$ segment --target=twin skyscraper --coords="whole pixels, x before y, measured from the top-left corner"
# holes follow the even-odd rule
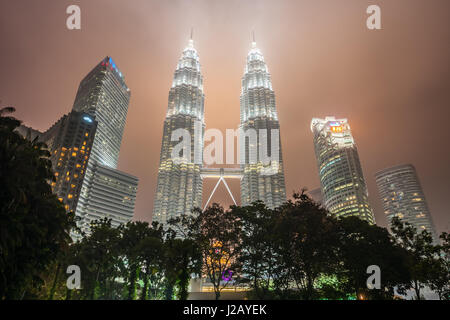
[[[260,199],[270,208],[280,207],[286,200],[285,178],[278,117],[271,77],[261,52],[254,41],[247,56],[240,97],[240,125],[237,133],[233,130],[233,153],[234,158],[234,138],[238,136],[238,160],[233,168],[208,167],[210,145],[204,148],[207,133],[204,115],[204,100],[203,81],[198,54],[191,39],[178,61],[169,93],[167,113],[164,122],[158,176],[153,209],[153,221],[164,224],[172,218],[191,213],[192,209],[203,207],[203,180],[207,178],[218,178],[217,184],[203,208],[206,208],[220,182],[224,183],[233,200],[237,204],[225,179],[240,178],[241,205],[246,206]],[[78,218],[78,226],[82,233],[72,233],[73,237],[78,239],[85,233],[89,233],[91,221],[109,217],[114,228],[133,219],[138,182],[138,178],[118,170],[117,165],[131,94],[118,67],[110,57],[106,57],[92,69],[80,83],[71,112],[61,118],[44,133],[22,126],[17,130],[30,139],[38,139],[48,145],[56,181],[51,182],[53,191],[65,205],[67,211],[74,211]],[[315,192],[309,193],[323,204],[325,208],[338,217],[357,216],[374,225],[375,219],[369,202],[367,188],[357,149],[347,119],[326,118],[313,118],[311,124],[321,187]],[[400,216],[421,230],[429,230],[437,238],[425,198],[413,166],[399,166],[379,172],[376,177],[385,213],[390,221],[395,216]],[[187,138],[189,146],[182,149],[183,158],[177,152],[181,138]],[[229,165],[228,133],[227,129],[227,165]]]
[[[203,178],[210,176],[217,176],[221,178],[228,174],[240,178],[241,200],[242,205],[247,205],[260,199],[269,207],[273,208],[281,205],[286,199],[285,182],[280,139],[279,134],[274,136],[269,133],[272,131],[279,132],[279,125],[271,79],[263,55],[254,42],[248,54],[244,75],[242,79],[240,126],[241,132],[266,132],[270,134],[246,136],[242,141],[240,156],[243,160],[236,170],[203,168],[203,154],[205,123],[204,118],[204,103],[203,82],[198,54],[191,39],[183,52],[175,70],[174,79],[169,94],[168,108],[164,124],[156,193],[154,203],[153,220],[164,224],[171,218],[184,214],[189,214],[194,207],[201,207],[202,201]],[[190,157],[185,157],[183,161],[175,161],[173,151],[179,141],[171,137],[177,129],[187,130],[191,139]],[[267,164],[261,155],[263,146],[276,151],[276,155],[270,154],[272,160]],[[264,171],[268,168],[272,169],[269,174]]]

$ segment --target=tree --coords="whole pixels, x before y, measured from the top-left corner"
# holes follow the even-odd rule
[[[0,108],[0,186],[0,250],[0,299],[12,299],[33,298],[26,295],[27,289],[31,284],[36,285],[43,282],[41,275],[56,258],[58,254],[70,241],[69,231],[73,224],[73,215],[66,213],[64,206],[52,192],[49,182],[54,181],[51,163],[49,159],[50,155],[44,144],[37,141],[28,141],[14,131],[20,125],[20,121],[6,114],[14,112],[14,108]]]
[[[329,212],[313,201],[303,192],[293,194],[294,201],[289,201],[277,209],[281,219],[279,224],[275,226],[274,231],[282,242],[282,269],[285,274],[285,278],[284,282],[285,288],[292,282],[303,300],[308,300],[316,298],[317,296],[314,286],[319,277],[323,275],[331,275],[336,269],[338,265],[337,246],[339,240],[336,220]]]
[[[431,289],[435,290],[438,294],[440,300],[450,300],[450,234],[443,232],[440,237],[442,244],[438,246],[439,254],[435,258],[432,263],[431,267],[429,271],[430,277],[427,284],[429,285]]]
[[[188,298],[188,287],[191,276],[195,274],[199,275],[201,272],[202,261],[199,249],[193,239],[176,237],[176,232],[170,229],[166,233],[165,244],[164,242],[165,254],[165,271],[166,277],[172,289],[176,284],[178,291],[178,299],[185,300]],[[172,293],[169,289],[168,293]]]
[[[438,253],[438,247],[433,245],[432,234],[424,230],[420,233],[418,233],[416,228],[411,225],[410,223],[404,222],[397,217],[394,217],[391,222],[391,229],[399,245],[409,252],[409,256],[408,267],[411,278],[411,282],[408,287],[414,290],[418,300],[422,299],[421,290],[431,279],[431,273],[429,272],[433,267],[435,258]]]
[[[164,266],[164,247],[162,226],[154,223],[146,235],[137,245],[136,250],[138,253],[138,257],[142,265],[140,275],[143,285],[140,296],[140,300],[146,300],[149,296],[154,299],[158,298],[162,282]]]
[[[405,293],[405,289],[410,281],[410,277],[408,267],[408,252],[396,244],[386,229],[371,224],[354,216],[342,218],[338,221],[340,229],[339,254],[339,259],[342,263],[337,273],[339,277],[342,288],[347,294],[354,295],[359,299],[392,299],[394,296],[394,287],[397,287],[397,291],[401,293]],[[372,265],[378,266],[381,272],[380,283],[381,288],[377,289],[373,288],[369,290],[366,283],[369,276],[366,272],[367,268]]]
[[[236,264],[236,260],[239,255],[239,240],[240,221],[233,213],[233,211],[226,211],[216,203],[203,211],[198,208],[194,209],[192,215],[184,215],[174,223],[178,223],[185,227],[183,232],[193,243],[197,247],[202,258],[203,271],[208,277],[214,288],[216,300],[220,298],[221,291],[229,285],[230,281],[224,281],[223,278],[226,272],[232,271]]]
[[[240,253],[237,259],[237,264],[235,272],[240,274],[237,278],[238,283],[250,286],[252,289],[251,296],[260,299],[266,299],[273,298],[274,280],[277,275],[277,267],[280,259],[279,240],[279,234],[274,232],[274,227],[279,221],[278,211],[267,208],[263,202],[259,201],[247,206],[241,207],[237,206],[233,206],[231,210],[236,217],[240,220],[241,227],[240,234]]]
[[[101,220],[96,220],[91,223],[90,234],[84,237],[79,244],[79,249],[74,253],[78,254],[72,258],[73,264],[78,265],[82,271],[82,291],[81,298],[90,300],[99,299],[115,299],[120,297],[120,288],[117,288],[116,280],[122,275],[125,268],[124,262],[120,255],[120,246],[122,227],[117,228],[113,228],[111,224],[111,219],[105,218]]]
[[[151,230],[147,222],[135,221],[137,222],[128,222],[123,229],[122,236],[120,242],[120,253],[125,259],[126,266],[125,270],[124,277],[128,283],[128,290],[127,299],[132,301],[135,297],[136,291],[136,282],[140,276],[140,271],[143,266],[143,262],[141,252],[142,247],[141,242],[151,236]]]

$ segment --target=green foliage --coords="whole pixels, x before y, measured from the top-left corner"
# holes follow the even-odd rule
[[[348,217],[338,220],[340,230],[339,251],[339,259],[341,262],[341,267],[337,273],[344,291],[348,293],[352,292],[359,298],[364,297],[364,299],[392,299],[394,296],[394,287],[397,286],[397,291],[404,294],[410,280],[410,275],[407,267],[408,257],[408,252],[404,249],[396,244],[386,229],[368,223],[356,217]],[[379,267],[382,273],[381,280],[381,289],[373,289],[369,290],[366,283],[368,275],[366,272],[367,266],[375,265]]]
[[[274,279],[277,277],[279,270],[278,266],[281,259],[280,246],[280,239],[277,232],[274,232],[274,227],[279,221],[279,216],[278,211],[267,208],[263,202],[256,202],[251,205],[243,207],[232,207],[232,213],[237,216],[240,221],[241,225],[239,247],[240,245],[240,253],[238,257],[235,272],[239,274],[237,279],[240,284],[247,285],[252,287],[251,298],[262,299],[274,298]]]
[[[432,266],[429,271],[429,278],[427,284],[434,290],[438,293],[439,299],[444,300],[450,300],[450,234],[444,232],[440,237],[442,244],[438,248],[438,254],[432,262]]]
[[[44,281],[41,276],[42,272],[47,269],[57,256],[59,252],[65,248],[70,241],[69,232],[73,220],[71,215],[66,214],[64,207],[52,193],[49,182],[54,179],[48,152],[45,145],[36,141],[31,142],[23,138],[14,131],[21,122],[6,114],[13,112],[14,108],[2,108],[0,112],[0,254],[0,299],[14,299],[33,298],[34,294],[29,288],[41,286]]]
[[[175,219],[170,223],[174,226],[178,225],[177,229],[180,236],[184,236],[189,241],[191,241],[198,257],[201,258],[201,264],[203,271],[214,286],[216,299],[220,298],[221,291],[228,286],[230,282],[222,281],[222,276],[227,269],[234,270],[239,253],[239,239],[240,221],[237,216],[233,214],[233,210],[226,211],[219,205],[214,203],[212,206],[203,211],[199,209],[194,209],[191,215],[184,215],[179,219]]]
[[[419,233],[411,224],[404,222],[396,216],[392,221],[391,229],[395,236],[397,243],[408,252],[407,267],[411,276],[410,282],[406,287],[415,291],[416,299],[423,299],[421,292],[425,285],[427,285],[438,293],[440,299],[450,300],[450,241],[448,233],[443,233],[440,237],[442,241],[442,245],[434,245],[432,235],[425,230]]]
[[[92,223],[90,233],[74,244],[70,242],[69,231],[75,227],[73,214],[67,214],[63,205],[52,192],[49,184],[54,178],[46,146],[36,141],[29,142],[14,132],[21,122],[7,115],[15,110],[3,107],[0,111],[0,251],[0,299],[187,299],[189,282],[193,275],[206,276],[213,285],[217,300],[223,289],[233,283],[250,287],[249,299],[394,299],[394,286],[400,294],[411,288],[415,290],[417,299],[422,299],[421,290],[426,285],[436,291],[441,299],[450,300],[450,236],[446,233],[441,235],[442,245],[434,245],[430,234],[424,231],[420,233],[410,225],[397,219],[392,222],[392,235],[384,228],[369,224],[356,217],[338,219],[312,200],[304,192],[294,194],[293,201],[288,201],[279,208],[269,209],[260,201],[244,207],[232,206],[227,210],[215,203],[204,211],[197,208],[189,215],[183,215],[171,221],[165,226],[143,222],[130,222],[115,229],[107,218]],[[81,270],[81,289],[67,290],[67,267],[76,264]],[[381,268],[381,288],[368,290],[366,282],[368,277],[367,268],[370,264]],[[233,282],[223,281],[222,276],[227,269],[233,270]]]

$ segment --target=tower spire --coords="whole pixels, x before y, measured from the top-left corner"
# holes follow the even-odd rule
[[[255,33],[253,29],[252,34],[252,41],[253,39],[252,44],[252,48],[256,48],[256,46]]]
[[[193,27],[191,27],[190,36],[189,43],[189,47],[191,47],[192,49],[193,45]]]

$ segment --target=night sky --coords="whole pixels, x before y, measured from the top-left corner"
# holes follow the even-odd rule
[[[320,186],[309,122],[314,117],[334,116],[348,119],[357,145],[377,223],[386,226],[373,173],[390,166],[410,162],[416,167],[438,232],[449,231],[450,159],[449,142],[450,96],[450,0],[421,1],[343,0],[286,1],[230,0],[178,1],[120,0],[0,0],[0,105],[11,105],[17,109],[15,116],[31,127],[43,131],[71,110],[79,82],[105,56],[110,55],[120,68],[131,91],[131,99],[119,161],[119,169],[140,178],[135,219],[150,221],[156,182],[163,123],[167,107],[168,94],[176,64],[193,28],[195,46],[199,54],[204,78],[206,127],[219,129],[236,128],[239,124],[239,101],[241,81],[253,29],[271,73],[280,123],[287,193],[304,188],[314,189]],[[370,3],[381,6],[382,30],[367,30],[366,25],[366,9]],[[74,3],[81,7],[81,30],[67,30],[66,25],[66,7]],[[232,201],[222,185],[213,200],[227,206]],[[204,188],[205,202],[216,181],[207,181]],[[239,199],[239,182],[230,181],[234,193]]]

